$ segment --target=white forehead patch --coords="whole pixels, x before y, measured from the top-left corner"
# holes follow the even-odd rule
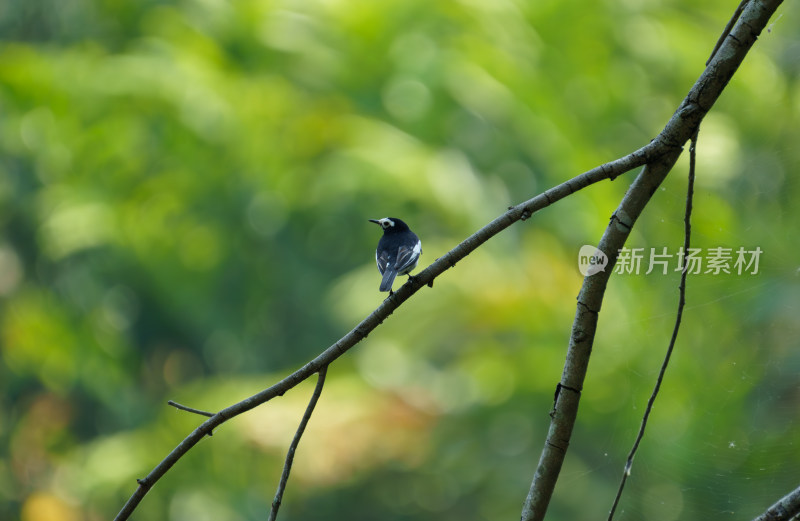
[[[395,225],[394,221],[393,221],[387,217],[388,218],[385,218],[379,219],[380,225],[381,223],[382,228],[387,228],[391,226],[393,227]]]

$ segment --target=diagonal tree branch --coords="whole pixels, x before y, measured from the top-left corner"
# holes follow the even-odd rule
[[[644,147],[624,157],[599,166],[573,178],[531,199],[511,208],[506,212],[473,234],[410,280],[391,296],[384,300],[381,305],[343,337],[301,368],[274,385],[218,412],[200,425],[182,441],[144,478],[137,480],[139,486],[117,515],[115,521],[128,519],[137,506],[152,487],[171,467],[204,437],[226,421],[283,394],[333,362],[363,339],[386,319],[401,305],[424,286],[428,284],[491,238],[518,221],[527,219],[534,213],[578,191],[602,180],[611,179],[654,160],[666,152],[667,147],[661,143],[652,142]]]
[[[523,505],[521,520],[526,521],[539,521],[544,517],[566,454],[577,415],[578,407],[596,330],[598,317],[608,280],[616,262],[619,249],[623,247],[636,220],[681,153],[682,147],[696,132],[701,121],[716,101],[782,0],[750,0],[736,23],[678,109],[654,142],[663,144],[669,151],[648,164],[631,185],[599,242],[598,248],[607,254],[609,261],[606,270],[585,278],[580,292],[566,360],[555,403],[547,438],[527,497]]]

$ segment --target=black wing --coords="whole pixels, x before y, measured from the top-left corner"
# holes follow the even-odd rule
[[[376,251],[376,262],[380,273],[383,274],[389,264],[390,258],[388,252],[384,250],[379,255]]]

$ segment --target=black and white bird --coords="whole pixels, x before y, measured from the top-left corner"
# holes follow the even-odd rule
[[[383,276],[379,290],[383,292],[391,292],[395,276],[407,274],[415,268],[422,251],[421,241],[415,233],[411,231],[406,223],[399,219],[391,217],[368,220],[379,225],[383,228],[383,235],[380,240],[376,252],[376,260],[378,268]]]

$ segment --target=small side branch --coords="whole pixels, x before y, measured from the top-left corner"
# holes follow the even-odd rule
[[[688,272],[688,263],[685,263],[682,270],[679,288],[679,299],[673,332],[653,390],[645,409],[638,433],[631,450],[628,455],[619,486],[608,517],[608,521],[612,521],[623,492],[627,479],[630,474],[634,458],[642,441],[650,414],[661,387],[677,338],[681,323],[685,302],[686,279]],[[683,251],[688,252],[690,247],[691,229],[690,219],[691,219],[695,174],[697,135],[696,131],[691,140],[690,155],[690,162],[686,204],[684,220],[685,232]]]
[[[213,417],[214,413],[192,408],[178,403],[172,400],[168,400],[167,404],[181,410],[192,413],[207,417]]]
[[[328,366],[323,366],[318,373],[318,378],[316,386],[302,419],[288,450],[279,484],[272,505],[269,517],[269,521],[275,521],[288,480],[297,447],[308,423],[320,396],[323,388]]]

